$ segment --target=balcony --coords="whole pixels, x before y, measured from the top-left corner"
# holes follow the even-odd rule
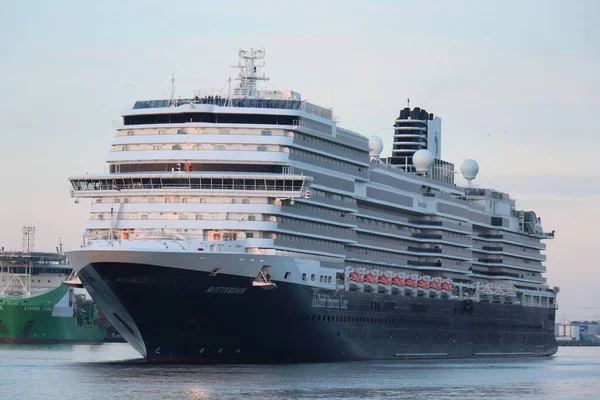
[[[408,251],[412,252],[427,253],[434,253],[441,254],[442,252],[442,250],[437,248],[426,248],[412,247],[408,247]]]
[[[407,261],[407,265],[415,266],[428,267],[441,267],[442,265],[441,261],[436,262],[430,261]]]
[[[440,240],[442,239],[442,235],[434,234],[427,234],[415,233],[411,235],[412,237],[422,239],[429,239]]]
[[[503,247],[497,246],[499,247],[489,246],[484,246],[483,245],[482,250],[488,251],[492,251],[501,252],[503,251]]]
[[[483,258],[479,258],[477,261],[481,263],[497,264],[501,264],[503,263],[503,259],[495,259]]]
[[[481,234],[475,237],[475,238],[479,237],[487,239],[503,239],[503,235],[497,234]]]
[[[420,225],[443,226],[442,225],[442,221],[438,221],[422,220],[410,220],[409,223]]]

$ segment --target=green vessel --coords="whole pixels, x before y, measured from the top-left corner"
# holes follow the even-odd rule
[[[102,342],[106,335],[106,328],[103,317],[84,290],[74,288],[63,283],[69,276],[72,270],[61,253],[42,253],[0,252],[0,342],[42,343],[65,342]]]

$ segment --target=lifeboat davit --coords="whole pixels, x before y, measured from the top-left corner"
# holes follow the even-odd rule
[[[442,278],[440,277],[433,277],[429,282],[429,296],[433,298],[440,298],[441,296],[441,288]]]
[[[452,279],[448,278],[444,278],[441,284],[441,297],[444,298],[448,298],[452,296],[453,288],[453,283]]]
[[[378,276],[378,289],[379,293],[390,294],[391,292],[391,284],[392,286],[391,278],[391,274],[388,272],[384,272]]]
[[[395,294],[403,295],[405,290],[405,283],[404,281],[406,277],[406,274],[397,274],[392,277],[391,281],[392,287],[392,293]]]
[[[355,269],[354,270],[350,270],[349,277],[348,276],[349,282],[349,286],[351,290],[354,290],[363,291],[364,284],[364,280],[362,271]]]
[[[419,278],[417,282],[417,295],[420,296],[427,296],[429,293],[429,285],[430,277],[428,276],[419,276]]]
[[[489,302],[492,300],[493,296],[492,286],[489,284],[485,284],[479,287],[479,295],[480,301],[485,302]]]
[[[364,291],[366,292],[370,292],[377,291],[378,279],[378,275],[379,275],[378,271],[370,270],[364,276]]]
[[[503,288],[504,296],[505,296],[504,301],[505,303],[512,304],[516,302],[517,298],[514,288],[510,287],[505,287]]]
[[[409,296],[413,296],[416,295],[417,291],[417,285],[418,275],[410,275],[404,279],[405,286],[404,293]]]

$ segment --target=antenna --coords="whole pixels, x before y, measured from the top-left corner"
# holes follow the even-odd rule
[[[335,86],[332,86],[331,93],[331,113],[332,117],[334,117],[335,103],[334,104],[335,98]]]
[[[240,49],[238,54],[239,58],[238,63],[234,68],[238,68],[238,75],[236,80],[240,81],[239,85],[234,91],[234,96],[245,98],[255,98],[259,96],[256,87],[257,81],[266,81],[270,79],[263,74],[260,74],[260,69],[265,66],[265,51],[262,49],[256,49],[252,48],[249,50],[244,50]]]
[[[22,229],[23,236],[22,237],[22,249],[24,253],[28,253],[33,252],[35,243],[35,234],[36,228],[31,225],[29,226],[24,226]]]
[[[410,98],[407,98],[407,106],[410,110]]]
[[[170,98],[168,106],[170,107],[174,107],[176,106],[175,97],[175,75],[176,74],[172,73],[172,77],[170,85]]]
[[[231,85],[231,77],[229,77],[228,82],[228,94],[227,101],[225,105],[227,107],[232,107],[232,102]]]

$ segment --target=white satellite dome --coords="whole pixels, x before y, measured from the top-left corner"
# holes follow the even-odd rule
[[[479,166],[477,162],[475,160],[471,159],[467,159],[461,164],[460,169],[461,173],[466,180],[471,181],[476,178],[477,175],[479,171]]]
[[[413,154],[413,164],[415,168],[417,173],[423,174],[428,172],[432,167],[434,163],[434,157],[433,153],[426,149],[422,149],[417,151]]]
[[[384,146],[383,143],[382,139],[376,136],[370,136],[369,139],[369,143],[370,157],[373,158],[379,158]]]

